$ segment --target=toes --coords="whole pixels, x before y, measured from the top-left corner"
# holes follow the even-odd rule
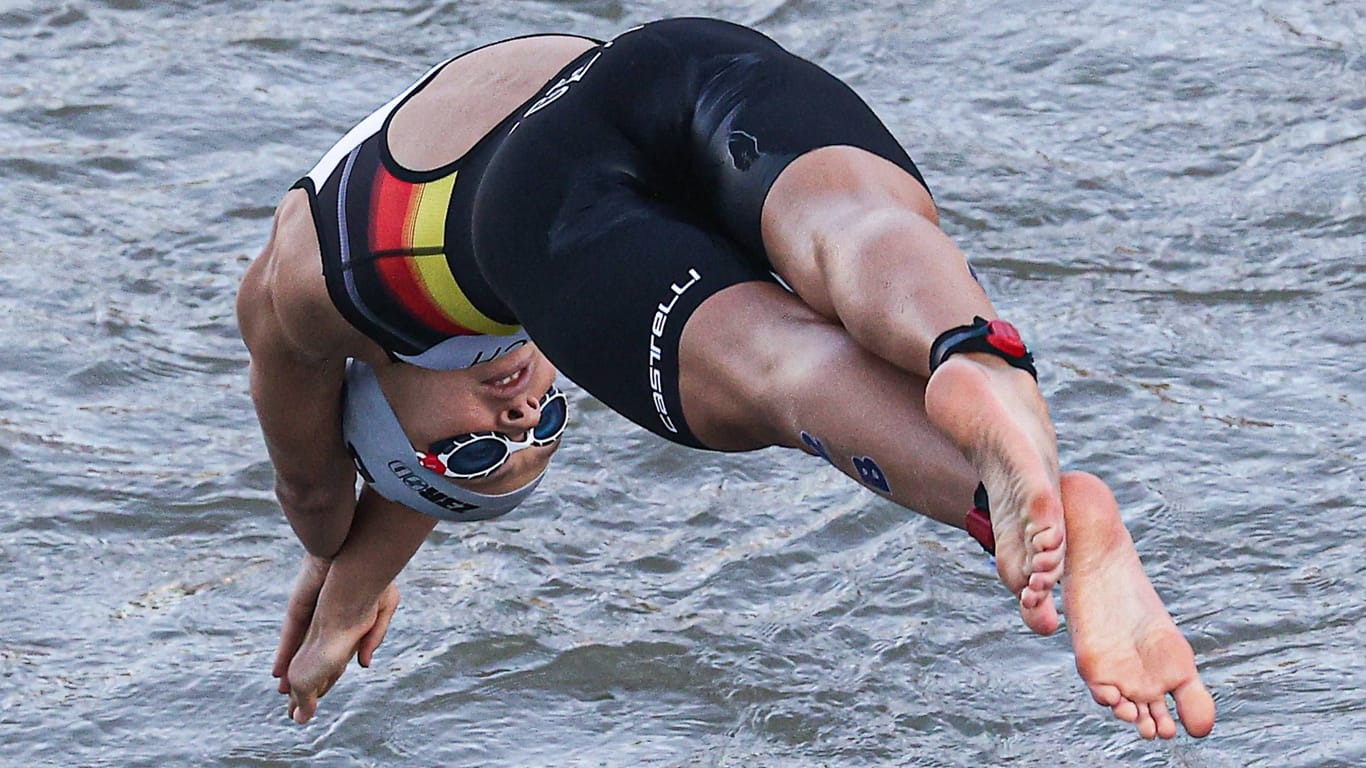
[[[1136,726],[1140,736],[1146,740],[1151,740],[1155,738],[1157,734],[1157,726],[1154,721],[1148,705],[1143,704],[1141,705],[1134,705],[1137,712],[1137,717]]]
[[[1034,632],[1041,635],[1050,635],[1056,631],[1060,625],[1057,609],[1051,591],[1040,593],[1027,588],[1021,592],[1020,601],[1020,614],[1026,625]]]
[[[1114,707],[1121,703],[1121,696],[1118,688],[1112,685],[1102,684],[1094,684],[1088,686],[1092,696],[1096,703],[1108,707]]]
[[[1027,562],[1027,568],[1032,577],[1036,575],[1044,575],[1051,579],[1051,583],[1055,583],[1061,579],[1064,562],[1064,553],[1062,549],[1035,553]]]
[[[1177,727],[1167,707],[1165,698],[1148,704],[1148,709],[1156,728],[1156,735],[1164,739],[1170,739],[1176,736]]]
[[[1112,707],[1112,711],[1117,718],[1125,722],[1132,723],[1138,722],[1140,718],[1140,714],[1139,707],[1131,701],[1123,698],[1119,703]]]
[[[1059,580],[1060,573],[1054,572],[1036,572],[1031,574],[1028,583],[1027,591],[1038,593],[1044,595],[1051,595],[1054,588]]]
[[[1034,550],[1039,553],[1052,552],[1057,552],[1060,558],[1066,529],[1061,525],[1054,525],[1031,533],[1030,543]]]
[[[1172,695],[1176,702],[1178,714],[1186,731],[1191,735],[1197,737],[1204,737],[1213,729],[1216,713],[1215,704],[1211,695],[1197,676],[1175,689]]]

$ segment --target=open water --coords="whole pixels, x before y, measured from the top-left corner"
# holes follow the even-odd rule
[[[24,766],[1358,766],[1366,764],[1364,414],[1366,394],[1366,6],[1356,0],[818,1],[663,2],[658,0],[185,2],[0,2],[0,716],[0,766]],[[279,620],[300,552],[271,497],[271,471],[252,413],[232,309],[237,280],[265,238],[276,199],[353,122],[445,55],[505,36],[552,29],[606,37],[644,20],[686,13],[748,22],[845,78],[866,96],[919,161],[942,205],[946,230],[968,251],[997,301],[1037,348],[1067,464],[1097,471],[1113,483],[1153,580],[1193,642],[1222,718],[1209,739],[1147,744],[1092,703],[1073,671],[1066,638],[1028,635],[974,543],[855,488],[817,460],[784,451],[728,456],[687,452],[646,435],[576,391],[573,433],[536,499],[496,523],[442,526],[400,579],[405,601],[372,670],[350,669],[310,725],[292,725],[269,674]]]

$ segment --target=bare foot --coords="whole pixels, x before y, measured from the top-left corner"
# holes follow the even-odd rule
[[[1198,676],[1191,647],[1169,615],[1147,577],[1109,488],[1095,476],[1073,471],[1062,476],[1061,487],[1066,510],[1068,544],[1063,588],[1068,617],[1068,630],[1074,650],[1077,669],[1097,702],[1112,709],[1117,718],[1134,724],[1144,739],[1175,737],[1177,730],[1165,700],[1170,693],[1187,733],[1200,738],[1209,733],[1215,722],[1215,703]]]
[[[1002,582],[1020,597],[1021,615],[1028,627],[1041,634],[1051,634],[1059,624],[1052,592],[1062,575],[1066,534],[1059,488],[1055,436],[1042,398],[1029,374],[988,355],[962,354],[948,358],[932,375],[927,386],[926,407],[930,420],[962,450],[979,473],[990,497],[997,569]]]

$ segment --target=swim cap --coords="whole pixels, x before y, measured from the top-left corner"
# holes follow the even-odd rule
[[[544,475],[544,471],[523,487],[505,494],[486,495],[463,488],[444,476],[426,469],[419,464],[413,447],[380,387],[373,369],[362,361],[350,360],[347,366],[343,399],[343,436],[361,475],[372,488],[385,498],[441,520],[458,521],[479,521],[499,516],[514,508],[530,495]]]
[[[406,363],[432,370],[457,370],[467,368],[496,359],[529,343],[531,339],[524,329],[519,327],[510,335],[478,334],[452,336],[418,354],[406,355],[394,352],[394,356]]]

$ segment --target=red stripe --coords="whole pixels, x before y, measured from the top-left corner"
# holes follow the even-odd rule
[[[371,252],[412,247],[410,221],[416,214],[416,207],[420,197],[420,187],[397,179],[381,168],[375,178],[371,200],[370,241]],[[412,318],[439,332],[452,335],[467,335],[472,332],[462,326],[451,322],[442,310],[432,300],[422,283],[411,257],[396,257],[377,258],[374,268],[393,299],[406,309]]]

